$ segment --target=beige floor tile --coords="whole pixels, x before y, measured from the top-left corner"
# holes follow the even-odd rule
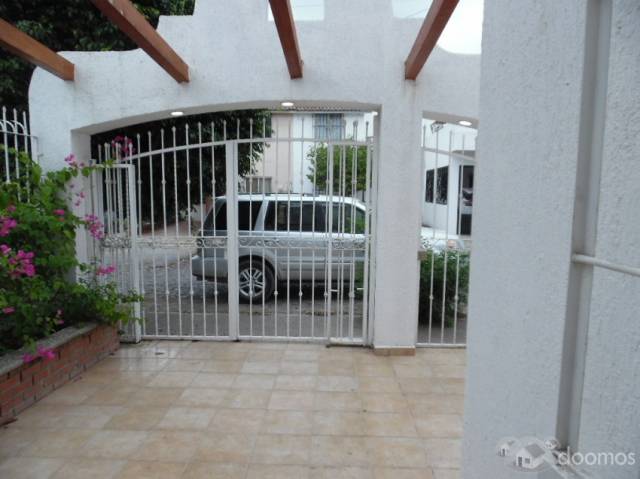
[[[148,433],[144,431],[112,430],[104,430],[96,433],[85,445],[82,451],[82,455],[88,457],[95,458],[114,459],[127,458],[135,452],[148,437]]]
[[[332,466],[368,466],[370,461],[368,455],[364,437],[329,436],[313,436],[311,448],[311,464],[315,465]]]
[[[321,359],[318,363],[318,373],[321,375],[355,375],[355,368],[353,362],[349,361],[344,361],[337,359]]]
[[[131,358],[127,360],[128,366],[127,371],[159,371],[164,369],[167,365],[169,360],[168,358],[152,357],[144,357],[142,358]]]
[[[197,446],[195,455],[193,459],[197,461],[223,463],[227,463],[244,464],[248,463],[255,443],[255,436],[235,434],[220,434],[214,431],[207,431],[202,434],[202,438]]]
[[[26,429],[31,429],[56,428],[59,421],[59,416],[64,413],[64,410],[74,406],[64,406],[57,404],[47,404],[42,401],[21,412],[17,417],[17,421],[7,426],[8,428],[15,427]]]
[[[401,391],[399,384],[396,378],[392,377],[359,377],[359,390],[365,392],[388,393],[400,393]]]
[[[394,364],[393,368],[397,377],[402,378],[421,378],[432,377],[433,373],[430,367],[426,365],[422,364],[413,364],[409,365],[403,364]]]
[[[434,438],[458,438],[462,437],[463,425],[463,420],[461,415],[453,414],[434,414],[425,416],[415,419],[415,423],[418,433],[421,437]]]
[[[465,380],[462,378],[435,378],[439,383],[439,385],[444,393],[448,394],[463,395],[465,386]]]
[[[391,394],[371,392],[362,392],[360,396],[362,403],[363,410],[366,412],[387,412],[404,413],[409,411],[409,406],[404,396],[399,393],[395,394]]]
[[[226,350],[215,350],[210,353],[210,358],[216,360],[226,360],[241,361],[245,361],[248,355],[248,351],[239,350],[231,349]]]
[[[251,463],[266,464],[275,464],[306,465],[309,461],[309,455],[311,447],[311,436],[287,435],[259,435],[256,440],[255,447],[251,459]]]
[[[374,479],[433,479],[431,468],[399,468],[395,467],[393,468],[374,468]]]
[[[365,424],[364,415],[359,412],[327,411],[315,411],[313,418],[313,435],[344,435],[359,436],[365,434]]]
[[[277,375],[274,388],[278,390],[307,391],[314,390],[317,382],[317,376],[297,375]]]
[[[283,357],[285,353],[284,349],[279,348],[270,350],[260,349],[250,350],[247,355],[247,363],[274,363],[278,364]]]
[[[318,376],[316,390],[327,392],[353,392],[358,390],[359,384],[357,378],[350,376]]]
[[[432,414],[462,414],[464,407],[463,396],[449,395],[442,394],[440,395],[419,395],[407,394],[406,397],[410,407],[411,412],[415,418],[422,418],[430,416]]]
[[[144,387],[135,390],[132,396],[130,397],[128,405],[133,406],[162,407],[167,407],[173,405],[186,389],[182,388],[158,388]]]
[[[199,387],[208,388],[229,388],[237,376],[235,374],[213,373],[206,373],[202,372],[197,374],[189,386],[193,388]]]
[[[122,413],[112,416],[109,421],[105,424],[104,429],[139,430],[143,431],[151,429],[156,426],[161,419],[166,415],[167,408],[135,406],[123,410]]]
[[[186,388],[191,384],[198,373],[185,371],[177,372],[168,372],[162,371],[148,383],[148,387],[153,388]]]
[[[365,439],[367,451],[372,464],[378,466],[416,468],[423,468],[428,467],[427,457],[424,446],[421,439],[410,438],[370,437]]]
[[[216,410],[212,408],[173,407],[167,410],[165,415],[159,422],[156,427],[158,429],[172,430],[191,429],[206,429],[215,414]]]
[[[211,360],[205,360],[203,363],[202,372],[223,373],[232,374],[236,374],[240,372],[244,364],[244,361],[233,361]]]
[[[199,372],[203,368],[204,364],[204,360],[192,359],[170,359],[163,371],[176,372]]]
[[[340,467],[314,467],[311,471],[310,479],[374,479],[373,472],[370,468],[365,467],[347,466],[342,466]]]
[[[174,479],[182,477],[182,474],[186,467],[186,463],[182,462],[168,462],[140,461],[129,461],[125,464],[116,479]]]
[[[134,387],[139,388],[147,385],[158,373],[154,371],[119,371],[115,372],[98,372],[94,374],[100,377],[89,376],[85,377],[85,382],[93,384],[94,382],[103,386],[107,386],[111,385],[119,387]],[[93,370],[88,370],[92,373],[93,373]]]
[[[197,449],[204,439],[201,431],[152,431],[136,452],[135,457],[136,460],[151,461],[185,462],[191,459],[195,454]]]
[[[116,386],[108,386],[99,390],[89,397],[83,404],[90,405],[97,405],[120,406],[128,403],[136,388],[129,386],[122,387]]]
[[[206,462],[192,462],[187,467],[185,472],[181,477],[184,479],[245,479],[247,472],[247,466],[240,464],[222,464]]]
[[[365,433],[370,436],[405,437],[416,437],[417,433],[413,419],[409,413],[364,413],[365,423]]]
[[[357,363],[355,366],[355,371],[358,376],[365,377],[391,377],[395,376],[394,368],[388,363],[375,363],[371,364],[361,363]]]
[[[95,459],[77,458],[66,463],[53,475],[53,479],[110,479],[115,477],[125,464],[124,461],[109,459]]]
[[[270,390],[274,387],[276,375],[266,374],[244,374],[244,370],[243,373],[237,376],[231,386],[231,388],[242,389],[265,390]]]
[[[318,362],[314,361],[305,361],[283,360],[280,365],[279,374],[288,375],[317,375],[319,370]]]
[[[314,409],[317,410],[352,411],[362,411],[362,401],[357,393],[347,392],[316,392],[314,398]]]
[[[272,392],[268,390],[231,389],[222,404],[223,407],[231,408],[252,409],[258,409],[267,408],[272,394]]]
[[[40,432],[34,429],[21,429],[17,427],[2,427],[0,430],[0,458],[14,456],[18,455],[20,451],[33,443],[37,439]]]
[[[48,457],[52,458],[61,457],[72,457],[99,431],[84,429],[49,429],[39,431],[38,438],[29,445],[20,451],[20,456],[43,457]]]
[[[306,479],[310,478],[310,468],[306,466],[294,465],[271,465],[262,464],[258,465],[253,465],[249,467],[247,479]]]
[[[228,395],[229,389],[199,388],[186,388],[176,400],[174,404],[177,406],[200,407],[213,407],[220,406]]]
[[[310,349],[306,348],[304,349],[289,349],[284,352],[282,359],[286,361],[317,361],[320,354],[318,350]]]
[[[457,439],[451,439],[431,438],[424,440],[429,465],[435,468],[440,468],[444,469],[449,468],[458,468],[461,463],[461,440]]]
[[[272,394],[268,405],[268,409],[277,410],[312,410],[314,403],[314,393],[303,391],[279,391],[275,390]]]
[[[434,468],[433,471],[434,479],[461,479],[462,477],[461,471],[458,469],[444,469]]]
[[[124,371],[129,369],[130,365],[130,358],[114,357],[107,357],[92,367],[93,371]]]
[[[231,433],[253,435],[257,434],[261,428],[263,420],[266,414],[266,409],[219,409],[214,417],[210,422],[209,429],[223,434]]]
[[[440,378],[397,378],[398,383],[402,392],[406,393],[423,394],[442,394],[445,392],[440,382]]]
[[[45,479],[49,478],[62,466],[64,461],[61,459],[24,457],[12,457],[0,462],[0,476],[4,479]]]
[[[307,435],[311,434],[312,430],[313,417],[311,411],[291,411],[269,410],[265,415],[262,426],[261,433],[266,434],[292,434]]]
[[[62,387],[54,391],[43,399],[39,404],[46,405],[75,405],[83,403],[86,400],[101,389],[99,386],[81,383],[67,383]]]
[[[433,365],[431,367],[433,372],[433,376],[441,378],[449,378],[464,379],[465,375],[466,367],[462,365]]]
[[[274,375],[278,373],[280,368],[280,361],[274,361],[268,362],[266,361],[262,362],[258,362],[246,361],[241,370],[241,374],[270,374]]]

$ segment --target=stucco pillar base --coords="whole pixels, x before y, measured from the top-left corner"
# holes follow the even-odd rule
[[[394,347],[374,346],[373,349],[374,354],[378,356],[414,356],[416,353],[416,347],[403,347],[405,346],[398,347]]]

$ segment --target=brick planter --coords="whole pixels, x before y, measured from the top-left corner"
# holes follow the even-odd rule
[[[23,364],[21,351],[8,354],[0,359],[0,425],[21,411],[79,375],[89,367],[119,348],[119,340],[117,329],[111,326],[90,324],[82,327],[70,327],[60,331],[48,338],[39,342],[38,345],[53,349],[56,357],[52,360],[39,359],[27,364]]]

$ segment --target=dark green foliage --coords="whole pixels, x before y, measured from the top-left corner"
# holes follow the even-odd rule
[[[365,191],[367,184],[366,178],[367,170],[367,149],[362,147],[355,148],[351,147],[334,146],[333,155],[333,195],[351,196],[353,174],[357,175],[356,191]],[[320,144],[311,148],[307,155],[310,165],[307,177],[315,186],[317,192],[321,193],[326,191],[329,173],[328,168],[328,146],[325,144]],[[354,160],[355,149],[358,154]]]
[[[429,323],[430,311],[433,324],[441,324],[443,307],[443,291],[445,283],[445,270],[446,272],[446,292],[444,300],[445,325],[449,325],[453,321],[456,303],[455,299],[456,291],[456,281],[458,281],[458,315],[462,305],[466,305],[468,295],[469,269],[469,252],[453,250],[443,251],[427,250],[426,258],[421,261],[420,270],[419,323],[424,324]],[[433,276],[433,301],[430,297],[432,278]]]
[[[135,45],[123,34],[88,0],[8,0],[0,2],[0,18],[2,18],[55,51],[105,51],[134,49]],[[28,110],[28,87],[34,66],[0,49],[0,105],[10,106],[22,111]],[[135,0],[134,3],[140,12],[156,27],[160,15],[190,15],[193,11],[195,0]]]

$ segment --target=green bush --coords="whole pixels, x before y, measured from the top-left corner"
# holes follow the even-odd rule
[[[0,185],[0,354],[26,345],[33,349],[36,341],[66,326],[92,321],[114,324],[131,319],[131,303],[140,300],[136,293],[120,294],[113,283],[98,280],[98,276],[108,276],[115,269],[105,265],[79,264],[75,254],[75,238],[77,228],[85,228],[98,239],[102,234],[101,226],[94,217],[79,218],[71,212],[68,205],[84,201],[85,193],[67,188],[69,181],[81,175],[88,176],[93,169],[77,163],[71,155],[67,160],[69,167],[43,175],[39,166],[23,154],[10,151],[11,157],[18,159],[20,176],[6,183],[6,173],[0,165],[0,177],[3,181]],[[81,273],[78,281],[71,280],[75,268]]]
[[[469,252],[453,250],[437,251],[431,249],[426,251],[426,257],[421,261],[420,272],[419,323],[428,324],[431,310],[432,324],[440,324],[442,320],[443,306],[443,291],[446,280],[446,292],[444,298],[444,306],[445,326],[450,325],[454,318],[456,305],[456,282],[458,282],[458,315],[462,305],[466,305],[468,294],[469,268]],[[433,283],[433,299],[430,293]]]

